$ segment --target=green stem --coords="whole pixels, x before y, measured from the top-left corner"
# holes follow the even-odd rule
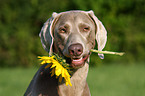
[[[101,54],[113,54],[121,56],[125,54],[124,52],[117,52],[105,51],[99,51],[95,49],[91,49],[91,52],[93,52]]]

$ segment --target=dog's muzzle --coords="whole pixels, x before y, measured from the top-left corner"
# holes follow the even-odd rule
[[[90,55],[82,56],[83,50],[83,46],[79,43],[75,43],[77,44],[73,44],[68,47],[68,49],[70,56],[69,64],[74,68],[78,68],[82,67],[85,63],[85,62],[89,56]]]

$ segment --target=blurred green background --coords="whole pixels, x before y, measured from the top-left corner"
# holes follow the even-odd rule
[[[95,14],[104,25],[108,33],[108,40],[106,46],[104,50],[116,51],[120,52],[122,51],[126,53],[124,56],[106,55],[104,60],[100,59],[97,54],[93,53],[91,56],[90,65],[92,67],[96,66],[96,69],[90,68],[90,69],[95,71],[90,71],[88,79],[88,82],[92,82],[91,81],[93,77],[96,81],[96,83],[89,83],[91,90],[96,90],[100,89],[102,93],[98,96],[145,96],[142,90],[145,90],[145,79],[142,73],[143,72],[145,73],[145,27],[145,0],[85,0],[87,1],[81,0],[0,0],[0,75],[3,79],[0,80],[0,95],[3,96],[12,96],[12,95],[4,95],[5,91],[8,93],[13,93],[7,91],[12,89],[18,84],[19,86],[14,90],[16,95],[13,96],[21,96],[18,94],[22,94],[28,85],[32,77],[38,68],[40,62],[37,60],[37,56],[42,55],[48,55],[42,47],[39,36],[38,35],[44,22],[49,18],[50,18],[53,12],[60,12],[72,10],[82,10],[86,11],[93,10]],[[130,89],[129,93],[135,93],[136,88],[140,88],[136,91],[143,94],[138,95],[137,92],[135,95],[131,94],[126,95],[122,94],[128,87],[128,85],[121,85],[125,83],[124,82],[131,85],[135,87]],[[109,87],[110,86],[112,89],[110,95],[103,94],[103,92],[108,92]],[[115,92],[121,88],[120,95],[113,93],[113,87],[116,91]],[[96,77],[103,78],[99,80],[105,80],[105,76],[107,81],[97,82]],[[106,88],[106,84],[115,84],[116,85],[111,86],[111,85]],[[113,77],[119,75],[119,78],[114,80]],[[94,86],[100,86],[99,88],[95,87],[95,88],[91,87]],[[124,75],[126,71],[130,74]],[[119,73],[114,75],[111,74],[117,72]],[[98,83],[103,85],[94,85]],[[106,76],[110,75],[110,79]],[[107,82],[108,78],[111,81]],[[101,72],[107,72],[102,74]],[[10,83],[9,80],[13,80]],[[117,83],[120,86],[118,88]],[[131,76],[136,76],[132,78]],[[95,73],[98,72],[98,74]]]
[[[123,57],[111,55],[106,55],[104,60],[100,60],[96,54],[92,54],[91,65],[95,65],[99,64],[116,62],[117,63],[125,63],[130,64],[133,62],[144,62],[145,52],[144,47],[145,49],[145,1],[143,0],[86,0],[88,1],[80,0],[1,0],[0,5],[0,62],[0,67],[13,67],[17,66],[30,67],[34,64],[38,63],[37,58],[38,55],[47,55],[47,54],[42,47],[40,40],[38,36],[39,33],[43,24],[47,19],[51,17],[52,12],[60,12],[72,10],[84,10],[86,11],[93,10],[96,16],[102,21],[108,32],[108,39],[107,44],[104,50],[119,51],[123,51],[127,54]]]
[[[13,67],[18,66],[29,67],[34,64],[38,63],[37,58],[38,55],[45,55],[47,54],[42,47],[40,40],[38,36],[39,33],[43,24],[47,19],[51,17],[52,12],[61,12],[71,10],[84,10],[86,11],[93,10],[96,16],[102,21],[108,32],[108,39],[107,44],[104,50],[119,51],[123,51],[127,54],[123,57],[111,55],[106,55],[104,60],[100,60],[96,54],[92,54],[91,65],[95,65],[99,64],[116,62],[117,63],[125,63],[130,64],[133,62],[144,62],[145,52],[144,47],[145,49],[145,1],[143,0],[86,0],[88,1],[80,0],[1,0],[0,5],[0,62],[0,67]]]

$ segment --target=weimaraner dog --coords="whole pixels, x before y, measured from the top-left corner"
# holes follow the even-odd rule
[[[70,64],[70,65],[73,69],[73,73],[71,77],[71,80],[72,86],[66,86],[64,82],[60,83],[59,84],[58,79],[55,78],[55,76],[51,77],[50,74],[50,69],[48,68],[46,69],[44,68],[46,65],[41,66],[39,70],[38,70],[26,91],[24,96],[91,96],[86,80],[88,72],[89,66],[88,61],[89,63],[89,56],[91,52],[90,51],[95,45],[95,39],[97,42],[98,50],[102,50],[105,46],[107,39],[107,32],[103,25],[94,14],[93,11],[66,11],[68,12],[57,13],[53,13],[51,18],[48,19],[45,23],[41,30],[40,35],[41,41],[44,48],[49,54],[50,56],[52,53],[56,53],[66,59],[66,62]],[[102,54],[98,54],[101,59],[103,59],[104,55]]]

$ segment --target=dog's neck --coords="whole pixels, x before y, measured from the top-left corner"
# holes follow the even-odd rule
[[[83,91],[86,84],[86,80],[88,72],[89,67],[88,63],[84,63],[86,64],[81,68],[80,68],[72,75],[71,80],[72,86],[66,86],[65,83],[59,84],[58,89],[59,95],[62,96],[72,96],[69,94],[73,94],[73,96],[82,96]]]

